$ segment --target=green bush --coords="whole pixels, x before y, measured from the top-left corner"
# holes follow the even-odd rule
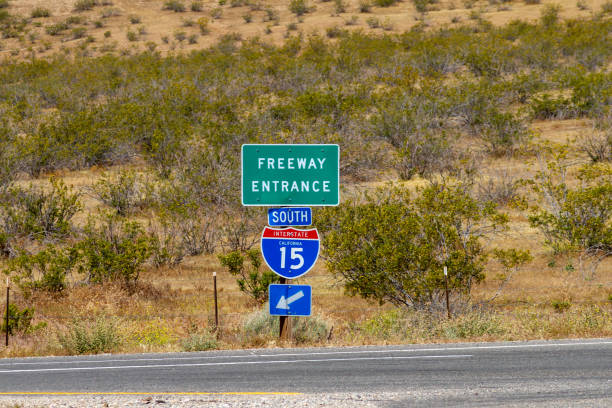
[[[129,170],[123,170],[114,175],[104,175],[91,187],[91,191],[97,199],[116,210],[119,215],[126,216],[136,211],[144,208],[148,202],[148,197],[150,189],[142,177],[133,171]]]
[[[568,301],[564,300],[555,300],[551,301],[551,305],[552,305],[554,310],[558,313],[561,313],[566,311],[570,309],[571,305],[572,304]]]
[[[31,255],[22,251],[19,255],[9,261],[8,272],[13,275],[18,285],[25,294],[29,295],[32,290],[40,290],[55,294],[61,294],[67,286],[66,281],[66,276],[77,270],[77,266],[79,259],[78,253],[72,248],[63,249],[49,245],[44,249],[35,254]]]
[[[561,119],[559,120],[570,118],[575,116],[575,108],[572,102],[566,98],[560,97],[554,98],[547,94],[544,94],[540,97],[534,97],[531,102],[530,105],[532,116],[536,119],[544,120],[549,119]]]
[[[289,6],[289,10],[297,16],[300,16],[305,14],[308,13],[309,9],[308,5],[306,0],[290,0]]]
[[[10,4],[9,5],[9,0],[0,0],[0,9],[7,8],[8,8]]]
[[[16,305],[10,302],[8,310],[8,332],[11,336],[18,332],[21,333],[27,333],[32,330],[31,321],[34,315],[34,308],[28,307],[21,309]],[[0,332],[5,333],[7,332],[6,316],[6,311],[4,311],[0,325]]]
[[[137,281],[144,263],[150,256],[154,247],[152,239],[145,234],[141,226],[135,222],[126,221],[112,214],[105,214],[97,227],[92,219],[84,230],[85,239],[76,244],[75,248],[78,252],[81,259],[78,271],[85,274],[87,283],[100,283],[108,281],[119,281],[129,286]]]
[[[545,28],[550,28],[554,27],[557,23],[559,19],[559,13],[561,10],[561,6],[557,4],[546,4],[542,10],[540,19]]]
[[[423,13],[427,12],[427,6],[433,2],[430,0],[412,0],[414,4],[417,11],[421,13]],[[392,5],[395,1],[389,0],[377,0],[380,1],[387,2],[391,2]]]
[[[523,122],[511,113],[502,113],[491,109],[485,117],[484,122],[479,128],[481,137],[485,143],[487,148],[490,153],[496,156],[511,155],[525,142],[528,136],[527,127]]]
[[[476,312],[458,316],[442,326],[442,332],[445,337],[452,339],[462,339],[479,338],[489,336],[497,336],[502,335],[506,332],[502,324],[503,323],[497,316],[485,313],[480,313]]]
[[[245,341],[251,344],[261,345],[273,340],[278,339],[279,331],[279,320],[274,316],[269,315],[266,308],[263,310],[254,312],[247,317],[244,322],[242,328],[242,332]],[[330,329],[328,322],[317,316],[305,317],[294,318],[292,322],[292,329],[291,334],[293,341],[299,344],[310,343],[318,343],[327,339],[329,335]]]
[[[75,319],[68,327],[66,331],[57,335],[60,345],[67,354],[71,355],[107,353],[115,351],[122,344],[122,339],[119,333],[116,321],[111,319],[98,318],[91,324],[85,324],[83,321]]]
[[[51,12],[47,8],[41,7],[35,7],[31,12],[31,17],[34,18],[40,18],[49,17],[51,16]]]
[[[52,36],[54,36],[58,35],[64,31],[65,31],[70,27],[64,22],[60,22],[55,24],[50,25],[45,28],[46,33]]]
[[[77,0],[74,5],[74,10],[79,11],[85,11],[93,9],[97,4],[97,0]]]
[[[566,181],[568,167],[565,161],[566,153],[562,151],[551,158],[548,162],[546,167],[537,172],[534,178],[526,181],[543,205],[535,204],[529,217],[530,224],[540,230],[545,235],[545,244],[558,253],[575,250],[596,253],[610,254],[612,249],[612,186],[609,167],[587,166],[583,167],[579,174],[580,184],[576,186],[570,186]]]
[[[447,266],[449,271],[448,286],[452,296],[468,296],[472,286],[484,279],[483,269],[487,256],[482,243],[483,233],[504,227],[508,217],[497,212],[492,204],[481,205],[467,193],[462,186],[451,186],[443,184],[433,184],[418,191],[418,198],[413,200],[406,188],[394,188],[387,191],[381,190],[371,195],[366,195],[359,200],[349,201],[335,208],[326,208],[318,213],[315,224],[323,234],[322,247],[328,269],[343,283],[348,294],[390,303],[403,307],[418,309],[435,309],[441,307],[444,291],[443,266]],[[394,225],[390,231],[388,225]]]
[[[203,2],[201,1],[193,1],[191,4],[191,11],[196,12],[201,12],[203,9]]]
[[[330,327],[328,322],[321,318],[315,315],[316,316],[302,317],[293,320],[292,329],[292,340],[299,344],[307,344],[318,343],[326,340],[330,333]]]
[[[73,193],[61,179],[51,178],[50,183],[50,189],[46,191],[42,188],[31,186],[27,188],[15,186],[9,189],[4,198],[4,202],[0,206],[0,218],[4,225],[5,231],[18,235],[27,236],[32,239],[61,238],[68,236],[72,229],[71,220],[81,208],[80,193]]]
[[[86,31],[87,31],[86,28],[82,27],[76,27],[71,30],[72,38],[75,39],[79,39],[85,37]]]
[[[379,7],[388,7],[393,5],[394,3],[395,5],[396,0],[374,0],[374,5],[375,5]]]
[[[215,335],[209,332],[203,332],[201,333],[194,333],[190,334],[187,338],[183,339],[181,343],[182,349],[187,352],[191,352],[213,350],[219,348],[218,342],[215,337]]]
[[[242,334],[246,342],[258,345],[263,345],[270,341],[278,338],[279,334],[279,323],[278,318],[269,314],[264,306],[264,309],[252,313],[245,318],[242,327]]]
[[[228,268],[229,272],[236,277],[237,282],[241,291],[252,297],[257,303],[262,304],[266,302],[268,285],[279,282],[279,277],[274,273],[266,269],[260,271],[262,262],[259,249],[247,250],[244,255],[238,251],[234,251],[223,255],[219,255],[219,259],[222,265]],[[251,265],[249,268],[245,264],[245,255]]]
[[[166,1],[165,1],[163,6],[163,10],[170,10],[176,12],[185,12],[186,10],[185,6],[183,2],[179,0],[168,0]]]

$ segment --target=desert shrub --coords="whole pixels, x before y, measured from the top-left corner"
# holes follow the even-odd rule
[[[315,225],[323,232],[322,247],[328,269],[343,282],[347,293],[414,309],[435,309],[441,307],[444,290],[443,265],[449,266],[449,289],[455,296],[468,296],[471,286],[484,279],[483,269],[486,256],[481,240],[485,233],[502,227],[507,223],[507,217],[497,212],[492,204],[479,205],[477,201],[470,197],[462,186],[450,186],[442,184],[433,184],[419,191],[419,197],[413,200],[406,189],[397,187],[388,191],[380,190],[374,194],[364,196],[361,201],[351,200],[335,208],[326,208],[318,213]],[[387,228],[391,223],[394,227],[392,231]]]
[[[502,205],[506,205],[515,201],[519,198],[518,187],[518,179],[508,172],[504,170],[503,172],[499,172],[486,180],[482,180],[477,183],[477,197],[484,202],[493,202]]]
[[[189,352],[204,351],[218,349],[219,345],[215,335],[207,331],[196,333],[191,334],[186,338],[181,341],[181,346],[184,351]]]
[[[203,2],[201,1],[193,1],[191,4],[191,11],[196,12],[201,12],[203,9]]]
[[[105,106],[73,113],[65,113],[40,125],[36,133],[31,136],[19,141],[18,148],[24,163],[25,170],[34,177],[43,172],[63,168],[69,168],[76,169],[98,164],[120,163],[130,157],[131,153],[130,143],[135,135],[128,130],[134,131],[134,124],[116,123],[111,128],[110,124],[124,113],[124,120],[129,120],[129,113],[130,105],[115,105],[111,107]]]
[[[66,24],[71,25],[85,24],[86,23],[86,19],[84,17],[80,16],[70,16],[65,20]]]
[[[396,0],[375,0],[373,1],[374,5],[375,5],[379,7],[388,7],[393,5],[394,3],[395,5]]]
[[[432,132],[418,132],[407,135],[404,144],[398,151],[398,157],[396,167],[398,171],[400,178],[407,180],[416,175],[424,177],[429,177],[435,172],[440,172],[453,169],[455,165],[455,154],[449,141],[444,133],[436,134]]]
[[[34,308],[28,307],[21,309],[13,303],[9,303],[8,312],[8,329],[7,326],[7,313],[5,309],[2,315],[2,320],[0,324],[0,332],[5,333],[8,331],[9,335],[13,335],[16,333],[28,333],[34,328],[31,324],[34,314]]]
[[[219,255],[220,264],[227,268],[232,275],[236,277],[237,282],[241,291],[252,297],[255,302],[262,304],[266,302],[268,285],[279,282],[279,276],[265,268],[261,268],[262,261],[259,249],[253,249],[245,252],[244,254],[238,251],[234,251],[223,255]],[[245,266],[245,258],[249,260],[250,267]]]
[[[550,28],[556,25],[559,19],[559,13],[561,10],[561,6],[557,4],[546,4],[542,10],[540,20],[544,27]]]
[[[290,0],[289,6],[289,10],[297,16],[300,16],[309,12],[309,8],[306,0]]]
[[[93,323],[87,324],[80,320],[75,319],[71,322],[66,331],[57,334],[58,341],[65,352],[70,355],[79,354],[90,354],[107,353],[115,351],[122,344],[122,339],[119,333],[117,322],[112,319],[98,318]]]
[[[242,327],[242,333],[246,342],[257,345],[261,345],[278,338],[279,332],[279,324],[278,319],[274,316],[269,315],[266,307],[265,309],[253,313],[246,317]],[[328,322],[317,316],[301,317],[293,320],[291,335],[293,340],[298,344],[311,343],[317,343],[323,341],[328,337],[330,329]]]
[[[342,0],[334,0],[334,6],[336,14],[338,14],[345,13],[346,11],[347,4]]]
[[[91,187],[91,191],[94,196],[105,204],[115,209],[119,215],[125,216],[143,208],[147,205],[150,188],[142,176],[130,170],[123,170],[114,175],[106,174]]]
[[[581,150],[588,155],[592,162],[599,162],[612,161],[612,128],[609,128],[604,131],[598,133],[594,128],[592,133],[578,137],[578,145]]]
[[[35,254],[31,255],[23,251],[17,256],[9,261],[7,272],[14,276],[13,278],[22,291],[27,295],[36,290],[43,291],[58,295],[62,293],[66,287],[66,276],[75,271],[79,260],[77,252],[71,248],[63,249],[49,245],[47,248]]]
[[[0,9],[7,8],[9,7],[9,0],[0,0]]]
[[[427,6],[433,2],[430,0],[412,0],[413,4],[414,4],[417,11],[421,13],[423,13],[427,12]],[[384,2],[389,2],[392,0],[381,0]]]
[[[576,250],[599,253],[605,256],[612,254],[612,226],[610,222],[612,215],[612,183],[610,179],[610,168],[604,164],[600,166],[585,166],[578,174],[580,184],[574,188],[567,183],[568,166],[566,160],[566,152],[562,151],[556,153],[536,174],[532,179],[525,181],[543,204],[535,204],[529,217],[530,224],[540,230],[544,235],[546,244],[556,253]]]
[[[360,0],[359,3],[358,8],[361,13],[369,13],[371,10],[372,5],[370,1],[368,0]]]
[[[111,7],[105,7],[101,12],[100,14],[102,18],[107,18],[119,16],[121,15],[121,11],[117,8]]]
[[[157,267],[165,265],[173,267],[179,264],[187,253],[180,237],[180,231],[177,225],[165,218],[161,218],[159,225],[150,224],[148,231],[151,241],[151,257],[153,264]]]
[[[509,155],[513,154],[528,137],[527,127],[523,121],[515,116],[511,113],[504,113],[494,110],[490,110],[486,116],[484,122],[479,128],[481,137],[485,143],[487,150],[492,154],[498,156]]]
[[[561,97],[554,98],[547,94],[543,94],[542,96],[533,98],[530,103],[530,107],[533,118],[542,120],[549,119],[561,119],[559,120],[570,118],[575,116],[575,108],[571,101],[571,100]]]
[[[85,37],[86,31],[87,31],[86,28],[82,27],[76,27],[71,30],[72,38],[75,39],[79,39]]]
[[[34,18],[39,18],[50,17],[51,15],[49,9],[42,7],[35,7],[31,12],[31,17]]]
[[[608,14],[612,13],[612,1],[606,1],[601,5],[601,9],[602,13],[607,14]]]
[[[185,12],[186,8],[183,2],[179,0],[169,0],[165,1],[163,6],[163,10],[170,10],[176,12]]]
[[[580,116],[587,116],[597,118],[603,117],[609,113],[612,102],[612,73],[597,72],[587,73],[579,73],[575,74],[571,74],[567,81],[568,85],[572,87],[572,93],[571,100],[576,110],[576,114]]]
[[[70,27],[64,22],[60,22],[55,24],[50,25],[45,28],[46,33],[52,36],[55,36],[67,30]]]
[[[74,10],[79,11],[85,11],[93,9],[97,4],[98,4],[96,0],[77,0],[74,4]]]
[[[110,281],[118,281],[124,283],[128,287],[137,281],[145,261],[150,257],[153,247],[152,239],[145,234],[142,228],[138,223],[124,220],[115,215],[105,213],[96,226],[94,219],[90,220],[84,231],[84,239],[74,246],[80,256],[79,272],[85,275],[86,283],[100,283]]]
[[[292,331],[292,338],[297,344],[310,343],[317,343],[325,340],[328,338],[330,331],[330,327],[328,322],[318,316],[301,317],[293,320]]]
[[[462,339],[488,337],[493,337],[505,334],[505,329],[503,326],[503,321],[497,316],[493,314],[481,312],[475,312],[459,315],[454,319],[443,325],[441,329],[444,336],[451,339]]]
[[[140,16],[134,15],[130,15],[129,18],[131,24],[138,24],[142,21],[141,20]]]
[[[329,38],[337,38],[341,36],[343,32],[344,31],[337,26],[332,26],[334,27],[328,27],[326,30],[326,36]]]
[[[31,186],[27,188],[17,186],[10,188],[5,195],[5,199],[0,208],[0,215],[5,231],[35,239],[43,239],[60,238],[68,236],[72,229],[71,220],[81,208],[80,193],[73,193],[63,181],[59,179],[51,178],[50,183],[50,188],[47,192],[43,188]]]
[[[197,20],[197,24],[200,30],[201,35],[205,35],[209,33],[210,31],[208,24],[209,26],[209,19],[205,17],[202,17]]]
[[[211,9],[210,14],[213,19],[219,19],[222,17],[223,13],[223,9],[219,7]]]
[[[127,39],[132,42],[138,40],[138,36],[137,33],[130,30],[128,30],[126,34]]]
[[[270,315],[266,307],[262,308],[264,309],[252,313],[246,317],[242,325],[242,334],[244,337],[244,341],[252,344],[261,345],[273,340],[279,336],[279,326],[278,319],[274,316]]]
[[[368,17],[366,20],[366,24],[371,28],[379,28],[381,23],[379,19],[375,17]]]
[[[564,300],[551,300],[551,305],[556,312],[558,313],[562,313],[570,309],[571,305],[572,304],[568,301]]]

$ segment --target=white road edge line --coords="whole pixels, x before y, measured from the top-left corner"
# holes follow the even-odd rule
[[[473,355],[442,355],[420,356],[398,356],[376,357],[337,358],[327,359],[307,359],[285,360],[256,361],[236,362],[201,363],[167,364],[123,366],[87,367],[74,367],[56,368],[34,369],[0,370],[0,374],[43,372],[95,370],[125,369],[156,368],[169,368],[184,367],[207,366],[247,365],[260,364],[283,364],[303,362],[315,363],[318,362],[376,360],[394,360],[417,359],[426,359],[469,358]]]
[[[535,348],[604,345],[611,345],[612,341],[601,341],[599,342],[583,342],[561,343],[537,344],[523,344],[469,346],[425,348],[403,349],[367,350],[329,351],[296,353],[258,354],[202,356],[179,357],[147,358],[132,358],[100,360],[81,360],[59,361],[34,361],[22,362],[0,363],[0,366],[35,365],[72,364],[103,363],[145,361],[161,361],[174,360],[176,361],[233,358],[257,358],[325,355],[366,354],[389,353],[405,353],[428,352],[435,352],[461,350],[477,350]]]

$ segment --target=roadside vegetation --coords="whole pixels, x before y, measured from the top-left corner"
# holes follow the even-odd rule
[[[266,287],[277,278],[262,268],[257,242],[265,221],[265,210],[240,207],[240,146],[244,143],[339,143],[341,150],[342,204],[335,208],[315,209],[315,225],[323,234],[323,259],[312,274],[317,315],[295,322],[294,341],[301,344],[512,339],[612,335],[612,257],[612,125],[611,20],[605,12],[586,19],[561,20],[558,8],[550,6],[533,22],[515,21],[497,27],[480,17],[460,26],[429,29],[422,23],[405,32],[380,35],[340,30],[332,36],[297,33],[278,45],[227,34],[215,46],[191,53],[168,55],[150,49],[130,55],[80,56],[57,54],[45,59],[7,60],[0,64],[0,266],[16,288],[8,329],[17,337],[4,355],[205,349],[276,344],[275,320],[265,313]],[[214,327],[210,279],[210,271],[221,272],[222,325]],[[577,137],[545,138],[538,129],[543,125],[581,122]],[[548,274],[537,294],[516,290],[516,280],[532,281],[538,272]],[[201,9],[201,4],[170,1],[163,8],[181,14]],[[309,2],[292,1],[291,12],[302,17],[313,9]],[[445,319],[445,266],[448,272],[452,319]],[[74,8],[84,12],[100,7],[97,1],[79,1]],[[62,32],[82,23],[73,18],[52,31]],[[394,2],[375,2],[376,7],[393,7]]]

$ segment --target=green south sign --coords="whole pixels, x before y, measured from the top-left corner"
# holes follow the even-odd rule
[[[339,204],[339,146],[334,144],[307,145],[303,144],[244,144],[242,148],[242,204],[246,206],[334,206]]]

